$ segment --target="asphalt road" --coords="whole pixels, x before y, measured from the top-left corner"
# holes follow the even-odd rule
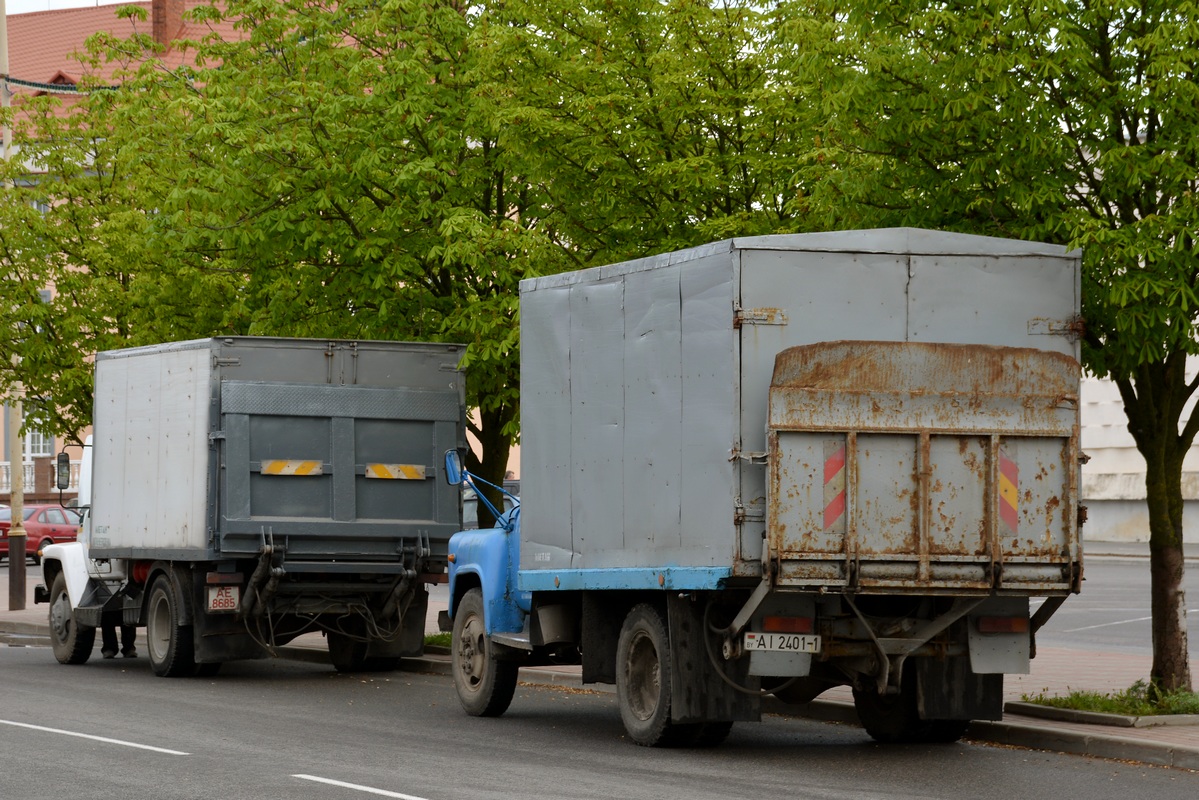
[[[1148,558],[1131,558],[1091,557],[1086,560],[1082,594],[1070,597],[1038,635],[1038,642],[1045,646],[1060,646],[1098,651],[1148,655],[1152,653],[1150,614],[1150,576]],[[1199,624],[1199,560],[1192,559],[1187,562],[1184,583],[1192,627]],[[439,585],[430,590],[429,630],[436,629],[436,611],[447,604],[447,586]],[[8,596],[8,565],[5,559],[0,564],[0,603],[6,603]],[[1191,660],[1199,660],[1199,629],[1194,629],[1189,638]],[[41,582],[41,569],[30,564],[27,569],[27,586]],[[37,621],[44,622],[45,606],[34,606],[42,612]]]
[[[1,798],[112,797],[124,800],[265,799],[296,800],[383,797],[446,800],[450,798],[622,798],[716,800],[741,797],[926,799],[1074,797],[1102,800],[1194,798],[1199,796],[1199,773],[965,743],[943,746],[885,747],[872,743],[859,728],[770,716],[764,723],[738,726],[721,749],[698,751],[647,750],[625,741],[612,694],[521,686],[510,713],[495,721],[467,717],[458,707],[448,677],[401,673],[372,677],[339,675],[320,665],[275,661],[229,665],[217,679],[165,680],[153,676],[145,659],[100,661],[72,669],[54,664],[47,648],[0,648],[0,673],[6,686],[0,708]]]
[[[1148,655],[1152,653],[1149,562],[1147,558],[1090,558],[1085,561],[1083,590],[1079,595],[1070,597],[1038,635],[1038,643],[1047,646],[1067,647],[1098,651]],[[1188,641],[1191,660],[1199,660],[1199,606],[1199,563],[1188,560],[1184,577],[1184,585],[1191,624]]]

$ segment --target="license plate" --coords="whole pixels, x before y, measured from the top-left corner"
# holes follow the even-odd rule
[[[744,635],[744,648],[746,652],[763,651],[806,653],[819,653],[821,648],[821,637],[817,635],[812,635],[781,633],[747,632]]]
[[[207,611],[212,612],[234,612],[240,609],[240,586],[207,586]]]

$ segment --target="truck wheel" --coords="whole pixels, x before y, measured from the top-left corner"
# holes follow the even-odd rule
[[[49,618],[53,652],[59,662],[65,664],[83,664],[88,660],[93,649],[96,631],[95,627],[77,625],[67,589],[65,575],[60,572],[53,581],[50,595]]]
[[[336,631],[328,631],[327,636],[330,661],[338,673],[360,672],[365,670],[367,659],[366,654],[368,645],[366,641],[360,638]]]
[[[519,671],[519,662],[496,658],[496,647],[490,640],[486,632],[482,591],[478,588],[473,588],[464,595],[455,612],[451,646],[452,670],[455,686],[460,702],[467,713],[473,716],[494,717],[503,715],[513,699]]]
[[[953,743],[962,737],[969,724],[969,720],[927,720],[919,718],[915,688],[905,679],[902,692],[895,695],[881,695],[872,688],[863,690],[854,689],[853,695],[858,716],[866,732],[875,740],[884,743]]]
[[[148,597],[146,624],[147,648],[152,669],[156,675],[164,677],[187,677],[195,674],[193,631],[191,626],[181,624],[180,600],[176,597],[171,580],[162,574],[154,581]]]
[[[726,739],[731,731],[734,723],[730,721],[700,723],[683,744],[691,747],[702,748],[716,747]]]
[[[677,744],[690,733],[698,736],[702,727],[671,725],[671,653],[665,620],[657,609],[647,604],[639,604],[630,611],[621,629],[617,651],[616,686],[621,717],[627,732],[636,743],[646,746]]]

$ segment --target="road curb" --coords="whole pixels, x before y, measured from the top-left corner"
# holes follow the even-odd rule
[[[1004,707],[1006,712],[1028,717],[1122,728],[1140,728],[1186,726],[1199,725],[1199,714],[1181,714],[1138,716],[1058,708],[1037,703],[1013,701],[1008,701]]]
[[[977,721],[972,723],[966,735],[968,739],[996,744],[1021,746],[1032,749],[1054,751],[1101,758],[1199,770],[1199,749],[1178,746],[1096,731],[1075,731],[1036,725],[1030,717],[1029,721],[1006,720],[1000,721]]]
[[[16,635],[44,637],[48,639],[50,635],[50,629],[48,624],[17,621],[0,621],[0,633]]]

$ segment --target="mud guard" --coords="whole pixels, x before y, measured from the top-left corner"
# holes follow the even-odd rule
[[[752,693],[759,689],[760,679],[748,674],[750,658],[725,661],[717,655],[716,660],[727,678],[748,691],[739,691],[728,684],[717,671],[707,648],[720,647],[704,629],[704,599],[671,592],[667,598],[668,617],[673,663],[671,672],[672,688],[671,721],[679,723],[702,722],[757,721],[761,720],[761,697]]]
[[[944,659],[922,658],[914,660],[917,690],[917,707],[920,718],[928,720],[1002,720],[1004,699],[1002,674],[979,674],[971,671],[969,657],[952,657]]]

